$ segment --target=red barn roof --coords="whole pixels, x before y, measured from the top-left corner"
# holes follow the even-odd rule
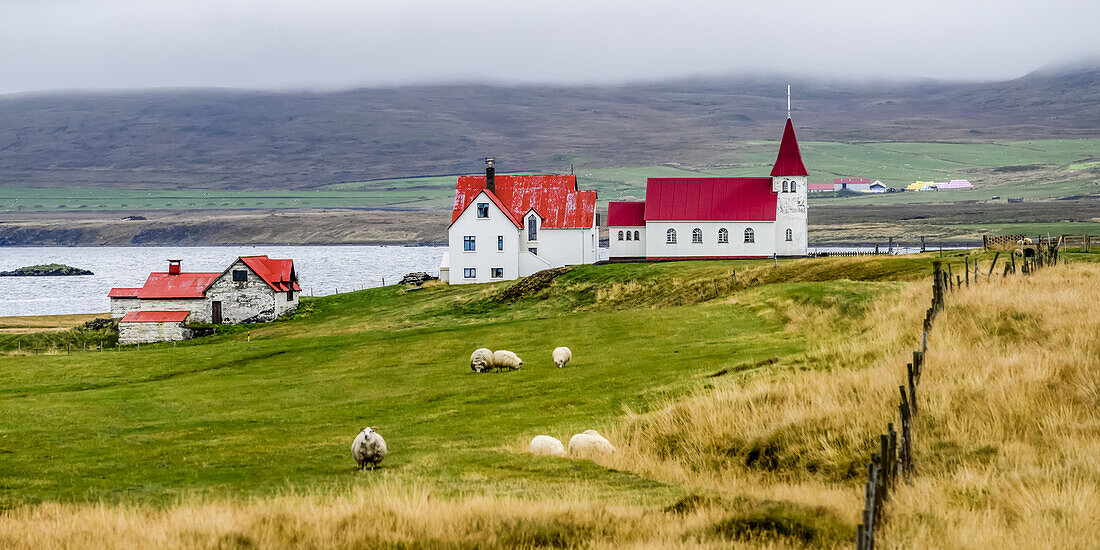
[[[613,201],[609,203],[607,226],[612,227],[620,227],[645,226],[645,201]]]
[[[663,220],[700,221],[775,221],[778,194],[771,191],[771,177],[743,177],[739,178],[648,178],[644,220],[649,221]]]
[[[282,292],[292,290],[299,291],[300,287],[294,280],[293,259],[272,259],[263,254],[258,256],[245,256],[239,258],[273,289]]]
[[[808,189],[810,190],[835,191],[835,184],[831,183],[808,183]]]
[[[137,298],[141,288],[112,288],[108,293],[109,298]]]
[[[205,289],[223,273],[182,273],[178,274],[160,273],[151,273],[136,297],[143,299],[190,298],[203,298]]]
[[[770,176],[807,176],[808,174],[801,159],[800,152],[794,130],[792,120],[788,117],[785,127],[776,161]]]
[[[174,322],[176,323],[185,321],[190,313],[189,311],[132,311],[125,314],[119,323]]]
[[[528,211],[535,210],[543,219],[542,228],[584,228],[593,226],[595,213],[596,191],[582,191],[577,189],[575,175],[495,175],[495,191],[491,192],[485,189],[485,176],[460,176],[457,181],[455,200],[452,213],[452,224],[462,214],[483,190],[517,227],[522,227],[520,220]]]

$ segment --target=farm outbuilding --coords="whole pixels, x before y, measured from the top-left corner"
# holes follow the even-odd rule
[[[123,345],[185,340],[191,337],[191,331],[184,326],[190,313],[186,311],[130,311],[119,321],[119,343]]]

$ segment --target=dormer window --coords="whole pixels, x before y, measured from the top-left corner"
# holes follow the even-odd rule
[[[482,219],[487,219],[489,216],[489,203],[477,203],[477,218]]]
[[[536,216],[532,215],[528,217],[527,225],[528,235],[528,241],[537,241],[538,230],[537,225],[537,221]]]

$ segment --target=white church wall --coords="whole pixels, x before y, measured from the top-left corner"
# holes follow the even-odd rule
[[[807,206],[807,181],[805,176],[795,176],[791,177],[773,177],[773,189],[779,188],[777,203],[777,209],[774,238],[776,246],[775,253],[780,256],[804,256],[808,249]],[[786,241],[786,235],[788,228],[791,232],[792,240]],[[783,182],[787,183],[788,192],[783,192]]]
[[[672,258],[770,257],[775,249],[775,223],[770,221],[719,221],[661,221],[647,223],[644,237],[646,256],[651,259]],[[720,229],[727,229],[729,238],[727,243],[718,243]],[[667,232],[670,228],[676,230],[676,242],[671,244],[667,242]],[[697,228],[702,231],[702,241],[697,243],[692,241],[692,233]],[[753,242],[745,243],[745,229],[753,229]]]
[[[646,228],[643,226],[633,226],[631,227],[609,227],[609,258],[641,258],[646,256]],[[630,240],[626,240],[626,232],[630,233]],[[634,238],[635,232],[639,238]]]

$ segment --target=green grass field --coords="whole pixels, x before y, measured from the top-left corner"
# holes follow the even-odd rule
[[[900,189],[916,180],[944,181],[955,178],[970,178],[976,189],[917,193],[888,194],[814,200],[816,204],[878,204],[989,200],[994,196],[1039,199],[1100,194],[1100,175],[1097,171],[1100,139],[1044,140],[984,143],[864,143],[804,142],[799,145],[812,182],[825,182],[837,177],[870,177]],[[433,176],[330,184],[314,190],[253,191],[104,189],[52,188],[0,188],[0,211],[48,212],[52,211],[343,208],[444,208],[452,204],[455,176]],[[736,176],[767,176],[775,159],[777,142],[748,141],[732,143],[714,166],[690,168],[663,166],[576,169],[579,186],[599,190],[601,202],[643,196],[646,177]],[[1004,175],[991,172],[998,167],[1030,167],[1005,182]]]
[[[756,373],[782,372],[821,335],[789,333],[781,304],[789,302],[820,308],[823,315],[857,315],[872,298],[897,290],[897,281],[919,277],[927,270],[928,258],[899,257],[864,260],[803,260],[773,268],[766,262],[705,262],[586,266],[561,276],[547,288],[516,302],[497,302],[498,292],[509,284],[432,287],[412,294],[393,286],[313,300],[294,320],[254,328],[248,343],[243,332],[195,340],[182,345],[75,354],[0,357],[0,507],[47,500],[165,502],[186,495],[242,496],[352,486],[377,478],[355,475],[348,445],[360,427],[373,424],[387,438],[392,452],[376,475],[402,482],[428,484],[445,492],[469,491],[469,480],[479,479],[477,490],[507,495],[579,483],[632,501],[671,497],[682,490],[583,462],[537,459],[514,453],[535,433],[562,434],[609,427],[627,407],[640,412],[704,385],[707,374],[776,357],[783,360]],[[468,369],[468,353],[479,346],[512,349],[526,360],[522,371],[476,375]],[[554,368],[550,349],[569,344],[576,357],[567,369]],[[733,269],[740,273],[739,300],[701,300],[709,293],[731,294]]]

